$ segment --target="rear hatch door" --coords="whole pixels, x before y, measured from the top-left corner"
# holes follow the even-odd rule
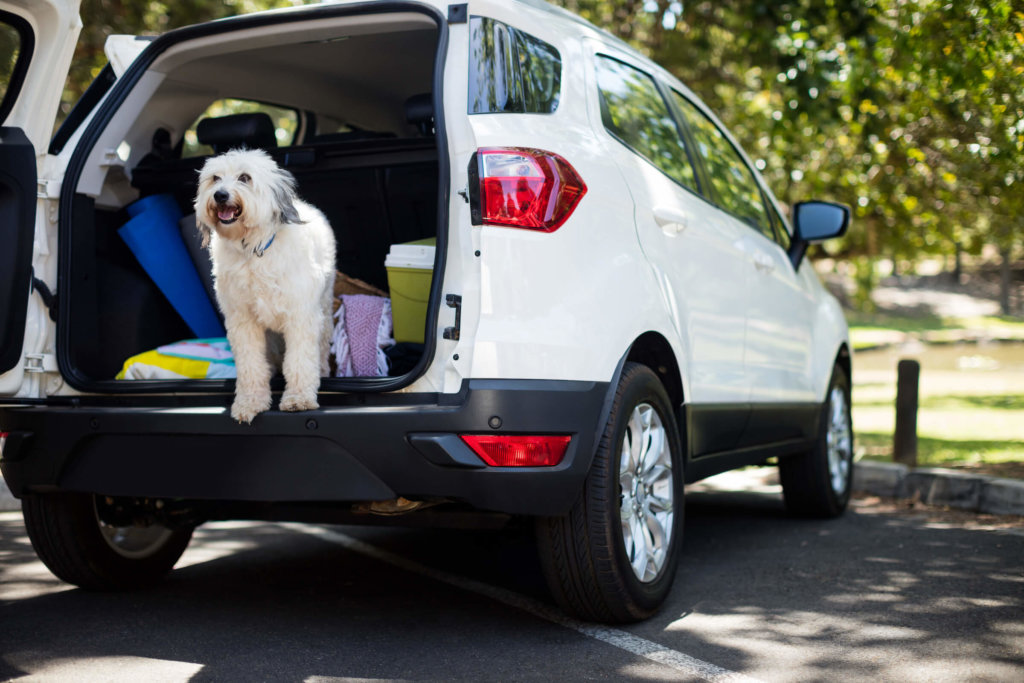
[[[56,287],[45,285],[46,274],[33,271],[34,252],[47,250],[49,224],[43,211],[50,182],[59,184],[59,179],[46,178],[41,172],[59,101],[81,24],[78,14],[79,0],[31,0],[17,4],[0,0],[0,153],[0,330],[0,396],[18,394],[25,382],[26,368],[43,371],[47,362],[37,348],[49,325],[47,307],[41,299],[32,303],[34,277],[51,291]]]

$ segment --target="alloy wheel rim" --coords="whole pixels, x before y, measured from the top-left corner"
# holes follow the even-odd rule
[[[843,495],[847,489],[850,471],[852,464],[852,431],[849,419],[849,414],[845,392],[839,387],[833,387],[830,396],[830,413],[828,429],[826,433],[826,446],[830,479],[833,491],[838,495]]]
[[[111,525],[101,520],[97,508],[96,513],[97,523],[102,537],[108,546],[117,554],[127,559],[134,560],[141,560],[152,556],[164,546],[173,534],[172,530],[160,524],[121,526]]]
[[[641,403],[632,410],[620,449],[619,464],[620,512],[624,550],[636,577],[643,583],[654,581],[661,573],[666,563],[674,525],[674,485],[671,454],[668,436],[661,419],[654,407],[647,403]]]

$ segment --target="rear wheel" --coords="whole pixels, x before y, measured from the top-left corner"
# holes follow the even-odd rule
[[[537,520],[538,544],[546,579],[556,600],[566,611],[584,619],[611,622],[629,622],[651,617],[667,596],[675,575],[682,538],[683,498],[681,445],[670,401],[658,377],[645,366],[627,362],[620,379],[612,409],[582,492],[567,515]]]
[[[22,505],[26,528],[37,555],[55,576],[69,583],[91,590],[110,590],[141,587],[155,583],[173,567],[189,543],[192,533],[192,528],[170,528],[152,520],[122,523],[103,521],[107,514],[102,499],[90,494],[63,492],[43,495],[30,495],[23,498]]]
[[[853,438],[849,381],[843,369],[837,366],[833,373],[826,401],[822,409],[818,438],[813,449],[803,454],[779,460],[780,479],[787,508],[797,514],[819,517],[835,517],[845,512],[852,490],[853,464]]]

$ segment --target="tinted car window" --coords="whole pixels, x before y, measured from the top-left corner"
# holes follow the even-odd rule
[[[693,191],[698,190],[695,174],[678,128],[663,97],[651,76],[615,59],[599,56],[597,70],[603,123],[610,132],[635,151],[646,158],[670,177]]]
[[[771,212],[774,220],[776,239],[783,248],[788,250],[791,244],[792,239],[787,229],[785,222],[779,213],[772,207]]]
[[[716,202],[725,210],[757,229],[770,238],[774,238],[770,220],[760,188],[746,163],[715,123],[688,100],[673,91],[673,98],[689,124],[699,153],[703,159],[713,188]]]
[[[30,26],[26,20],[16,15],[0,10],[0,123],[2,123],[13,106],[27,69],[34,45],[34,37]]]
[[[559,52],[551,45],[529,34],[492,19],[474,16],[470,22],[469,113],[551,113],[557,109],[560,94],[561,60]]]

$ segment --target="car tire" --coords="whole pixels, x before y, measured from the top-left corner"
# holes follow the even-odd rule
[[[63,492],[57,493],[25,496],[21,502],[27,532],[37,555],[52,573],[62,580],[85,589],[101,591],[138,588],[154,584],[171,570],[186,548],[192,536],[192,527],[172,529],[157,523],[140,526],[115,526],[101,522],[95,495],[82,493]]]
[[[799,455],[780,459],[778,467],[786,506],[791,512],[804,516],[828,518],[840,516],[845,510],[851,496],[853,475],[853,438],[849,380],[844,370],[837,366],[833,372],[828,392],[821,413],[817,439],[813,449]]]
[[[671,403],[661,382],[647,366],[627,362],[618,383],[613,404],[582,491],[567,515],[537,520],[538,547],[544,573],[553,596],[565,611],[582,619],[612,623],[627,623],[644,619],[654,614],[669,593],[676,571],[683,527],[682,447]]]

